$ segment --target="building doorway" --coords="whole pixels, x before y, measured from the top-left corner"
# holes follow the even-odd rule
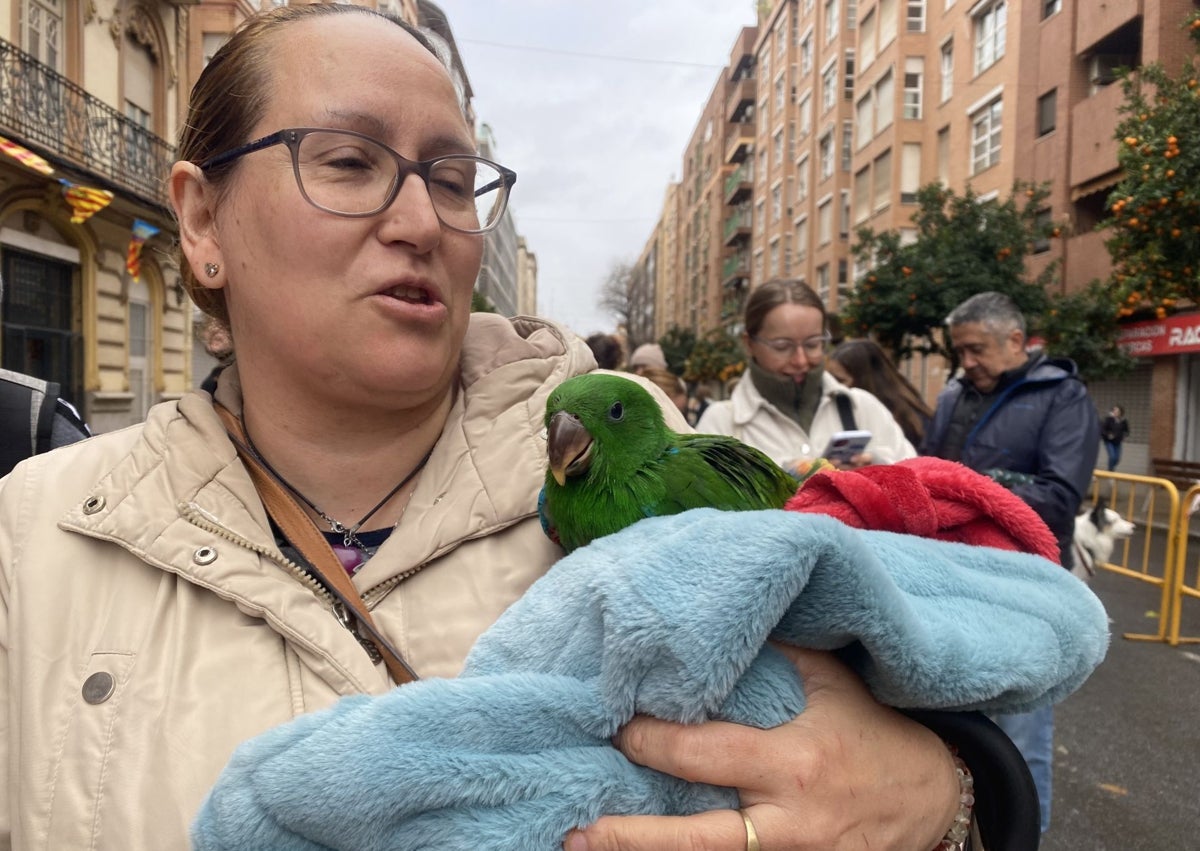
[[[82,412],[82,358],[81,336],[77,329],[74,280],[75,266],[40,255],[12,249],[6,246],[0,256],[0,272],[4,280],[3,300],[0,304],[0,327],[3,343],[0,367],[60,384],[60,395]]]

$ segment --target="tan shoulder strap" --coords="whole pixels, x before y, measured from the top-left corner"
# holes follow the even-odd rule
[[[353,613],[356,623],[346,623],[375,662],[382,658],[394,682],[401,684],[417,680],[418,676],[379,631],[360,594],[326,539],[293,497],[248,447],[242,423],[224,406],[214,402],[214,407],[220,417],[270,516],[292,545],[304,556],[319,578],[344,609],[339,615],[346,622],[349,612]]]

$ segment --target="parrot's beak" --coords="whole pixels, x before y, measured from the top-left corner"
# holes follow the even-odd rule
[[[551,418],[548,430],[547,445],[550,471],[559,485],[564,486],[568,477],[580,475],[590,467],[593,438],[575,414],[565,411],[558,411]]]

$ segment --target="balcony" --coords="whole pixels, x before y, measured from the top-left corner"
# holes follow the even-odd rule
[[[731,135],[731,141],[726,151],[725,162],[729,164],[742,162],[753,152],[754,134],[753,124],[743,124],[733,125]]]
[[[165,184],[174,156],[174,148],[162,139],[124,117],[117,111],[7,41],[0,39],[0,133],[27,144],[53,159],[87,172],[109,186],[126,191],[153,205],[168,209]]]
[[[752,214],[750,210],[740,210],[728,217],[725,221],[723,234],[724,244],[730,246],[749,239],[751,232]]]
[[[724,202],[729,205],[736,204],[748,198],[752,192],[753,170],[753,160],[745,160],[728,176],[725,182],[725,191]]]
[[[750,273],[749,266],[749,259],[744,251],[737,251],[726,258],[722,267],[722,288],[737,290],[742,288]]]
[[[729,121],[735,123],[740,123],[747,120],[753,112],[757,89],[757,80],[752,77],[748,77],[731,84],[726,113]]]

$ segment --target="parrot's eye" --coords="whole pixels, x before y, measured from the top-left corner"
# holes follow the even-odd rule
[[[624,409],[622,403],[618,401],[613,403],[608,412],[609,419],[615,422],[623,419],[624,413]]]

